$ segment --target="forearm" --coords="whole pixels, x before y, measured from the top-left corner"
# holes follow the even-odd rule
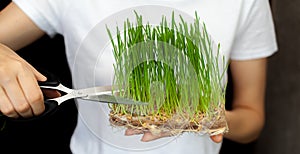
[[[243,107],[239,107],[231,111],[226,111],[226,118],[228,122],[229,131],[226,135],[225,133],[225,138],[241,143],[248,143],[255,140],[259,136],[264,125],[264,117],[263,113],[259,113],[254,110],[250,108]]]
[[[8,47],[15,51],[31,43],[39,38],[44,35],[44,32],[37,27],[27,16],[20,8],[13,3],[10,3],[7,7],[0,12],[0,43],[3,44]]]
[[[250,142],[254,140],[259,136],[262,129],[264,125],[265,118],[264,113],[265,88],[266,72],[266,65],[267,61],[266,58],[257,59],[245,61],[231,61],[231,71],[233,82],[233,94],[232,111],[226,111],[226,118],[228,122],[229,129],[229,133],[224,136],[231,140],[242,143],[246,143]]]

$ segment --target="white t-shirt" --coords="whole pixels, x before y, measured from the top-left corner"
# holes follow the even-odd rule
[[[169,17],[174,10],[188,19],[192,19],[196,10],[201,20],[205,23],[208,32],[216,43],[220,43],[222,51],[227,59],[242,60],[246,60],[265,57],[272,55],[277,49],[274,28],[268,0],[112,0],[108,1],[100,0],[13,0],[43,31],[52,36],[58,33],[64,35],[67,56],[72,75],[74,88],[83,88],[111,84],[113,73],[111,48],[106,30],[106,26],[113,30],[117,24],[122,27],[123,21],[127,18],[134,19],[133,9],[143,15],[143,20],[156,24],[160,21],[162,13]],[[213,142],[205,135],[198,135],[185,133],[179,137],[169,137],[147,143],[139,142],[141,135],[131,136],[124,136],[124,130],[113,128],[109,125],[108,116],[109,110],[105,104],[99,104],[87,101],[77,100],[79,113],[77,126],[71,140],[71,148],[73,153],[78,154],[135,154],[139,153],[148,154],[163,154],[168,153],[177,154],[188,153],[211,154],[218,153],[221,145]]]

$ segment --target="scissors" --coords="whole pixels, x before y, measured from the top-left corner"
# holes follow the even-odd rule
[[[112,86],[103,86],[93,87],[82,89],[72,89],[65,86],[61,83],[55,75],[49,72],[43,71],[43,72],[47,77],[47,81],[39,82],[38,83],[41,89],[48,89],[57,90],[61,92],[64,92],[65,94],[59,97],[44,100],[45,105],[45,109],[44,113],[37,117],[42,117],[51,113],[54,112],[57,107],[64,102],[71,99],[79,99],[88,100],[100,103],[111,103],[115,104],[136,105],[146,105],[149,103],[134,100],[122,97],[112,95]],[[2,115],[1,111],[0,115]],[[24,119],[26,118],[21,118]],[[33,118],[28,118],[31,119]]]

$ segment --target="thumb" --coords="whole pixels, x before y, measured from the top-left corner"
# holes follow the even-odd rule
[[[34,74],[37,80],[40,81],[46,81],[47,79],[47,77],[42,74],[35,69],[34,70]]]
[[[215,135],[210,137],[212,140],[213,141],[217,143],[220,143],[223,139],[223,135],[221,134],[217,134],[219,135]]]

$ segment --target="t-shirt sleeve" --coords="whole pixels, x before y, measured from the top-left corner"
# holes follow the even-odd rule
[[[275,30],[271,11],[270,6],[268,0],[254,0],[252,4],[244,6],[243,10],[240,16],[240,23],[237,29],[236,33],[235,42],[232,47],[232,50],[230,54],[230,58],[234,60],[245,60],[261,58],[270,56],[277,51],[277,46]]]
[[[39,28],[45,32],[50,36],[53,36],[58,33],[61,33],[61,24],[60,19],[62,18],[63,14],[63,2],[59,2],[62,0],[13,0],[14,3],[32,20]]]

